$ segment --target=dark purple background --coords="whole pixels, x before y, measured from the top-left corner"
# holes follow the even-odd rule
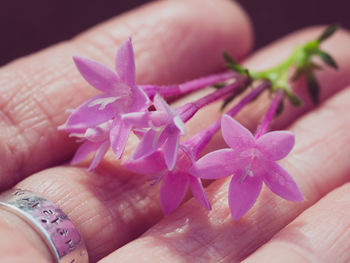
[[[0,9],[0,30],[1,34],[0,45],[0,66],[15,58],[41,49],[53,43],[67,39],[88,28],[102,21],[147,2],[151,0],[129,0],[125,1],[111,0],[1,0]],[[308,25],[323,24],[338,22],[350,29],[350,0],[302,0],[239,0],[250,15],[255,26],[256,36],[256,48],[262,46],[287,33]]]

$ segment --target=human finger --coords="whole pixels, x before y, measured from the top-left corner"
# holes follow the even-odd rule
[[[350,184],[348,183],[331,192],[310,208],[305,211],[292,222],[277,234],[267,243],[242,262],[246,263],[253,262],[267,262],[271,263],[276,262],[303,262],[307,263],[318,262],[332,262],[345,263],[350,261],[350,257],[349,252],[350,244],[348,236],[349,226],[349,213],[347,212],[350,205]]]

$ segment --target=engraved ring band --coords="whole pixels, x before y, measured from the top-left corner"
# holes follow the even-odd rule
[[[5,210],[18,216],[37,232],[45,242],[50,251],[55,263],[88,263],[88,254],[82,237],[66,214],[54,203],[45,198],[26,190],[14,189],[16,190],[10,190],[0,194],[0,208]]]

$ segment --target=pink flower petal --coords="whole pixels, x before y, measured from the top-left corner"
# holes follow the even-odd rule
[[[294,180],[293,179],[286,170],[281,167],[281,166],[274,162],[270,162],[266,168],[265,167],[266,171],[262,177],[266,185],[270,188],[272,192],[287,200],[294,201],[302,201],[304,200],[303,196]]]
[[[226,114],[222,116],[221,123],[222,134],[225,141],[233,150],[242,151],[245,149],[256,146],[255,145],[255,140],[253,136],[249,130],[248,130],[238,122]]]
[[[260,150],[261,151],[271,160],[273,161],[283,159],[292,149],[294,145],[295,140],[294,139],[294,135],[292,132],[286,131],[274,131],[265,134],[258,139],[257,141],[257,145]]]
[[[180,134],[179,132],[173,132],[173,133],[168,135],[167,138],[167,139],[164,145],[164,152],[165,160],[169,170],[173,170],[174,166],[175,166],[178,153],[179,140]]]
[[[261,190],[262,184],[262,179],[256,176],[252,177],[248,175],[243,180],[243,172],[238,172],[232,179],[229,188],[229,195],[228,197],[230,210],[232,216],[235,221],[239,220],[254,204]]]
[[[133,131],[133,133],[137,136],[140,141],[144,135],[148,130],[147,129],[139,128],[141,129],[134,128]]]
[[[99,109],[99,105],[91,106],[94,101],[101,99],[108,98],[110,95],[99,95],[94,97],[81,105],[77,109],[73,110],[66,123],[61,128],[68,132],[73,132],[81,129],[85,129],[91,127],[93,127],[99,124],[107,121],[111,119],[117,113],[117,109],[113,103],[109,104],[103,109]]]
[[[169,172],[163,179],[163,180],[160,192],[160,196],[161,204],[164,214],[168,215],[176,209],[181,203],[186,193],[188,186],[188,175],[184,173],[175,173]]]
[[[202,205],[209,210],[211,210],[211,206],[209,201],[206,195],[202,184],[200,179],[193,176],[188,176],[189,178],[190,187],[193,195],[201,205]]]
[[[111,94],[115,91],[116,85],[120,82],[117,74],[105,66],[99,63],[89,59],[80,57],[72,57],[79,71],[84,78],[89,83],[94,87],[102,92]]]
[[[222,149],[210,153],[201,158],[190,168],[189,172],[193,175],[200,178],[207,179],[219,179],[225,177],[230,176],[243,167],[243,170],[245,164],[239,159],[237,153],[231,149]]]
[[[100,145],[100,143],[96,143],[88,141],[85,141],[84,143],[80,145],[80,146],[77,150],[71,162],[73,165],[78,163],[82,161],[88,157],[91,154],[97,150]]]
[[[165,166],[164,156],[162,151],[157,151],[152,154],[144,158],[143,158],[136,160],[132,160],[130,159],[123,162],[122,165],[124,168],[132,172],[145,175],[154,175],[168,168]]]
[[[135,76],[135,66],[133,49],[131,41],[131,39],[129,39],[123,43],[120,47],[117,54],[116,59],[116,69],[121,80],[123,82],[129,85],[130,86],[134,86],[136,85]]]
[[[153,101],[154,105],[157,110],[157,111],[161,111],[165,112],[170,116],[175,116],[176,114],[176,113],[167,103],[159,94],[156,94]]]
[[[132,87],[131,86],[132,94],[132,104],[129,110],[129,112],[145,111],[146,110],[151,106],[151,102],[149,98],[145,92],[140,88],[136,86]]]
[[[89,128],[86,130],[84,135],[82,136],[84,137],[88,140],[94,142],[100,142],[105,140],[108,139],[109,135],[110,128],[112,123],[112,121],[109,121],[107,122],[95,127]]]
[[[107,140],[101,144],[100,143],[100,147],[97,150],[91,162],[88,170],[91,171],[93,170],[99,165],[110,146],[110,144],[109,140]]]
[[[167,118],[167,115],[163,112],[155,111],[153,111],[149,112],[134,112],[121,115],[124,122],[128,123],[134,127],[141,128],[147,128],[151,125],[156,127],[160,126],[164,124]]]
[[[135,159],[143,158],[155,152],[165,141],[166,137],[162,135],[158,136],[156,131],[152,130],[148,130],[144,135],[138,145],[133,155],[133,159],[137,160]]]
[[[111,145],[117,159],[118,158],[119,159],[124,151],[126,143],[128,139],[129,134],[131,130],[131,126],[128,124],[124,123],[121,119],[120,115],[118,115],[113,121],[110,133],[110,137]]]

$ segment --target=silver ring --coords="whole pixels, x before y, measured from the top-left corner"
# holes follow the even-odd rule
[[[43,239],[50,250],[52,256],[57,263],[88,263],[88,254],[82,237],[72,222],[64,212],[54,203],[38,195],[26,190],[14,189],[16,190],[10,190],[0,194],[0,207],[18,216],[33,228],[41,237]]]

